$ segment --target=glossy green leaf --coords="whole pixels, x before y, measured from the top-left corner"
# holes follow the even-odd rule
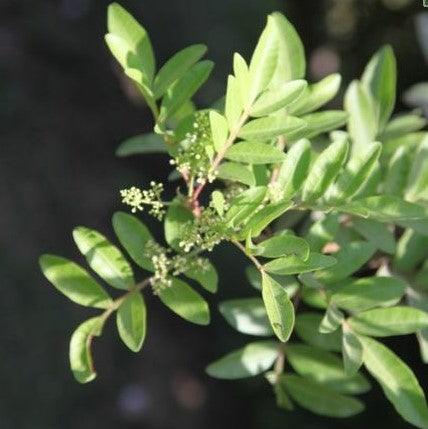
[[[120,305],[117,311],[116,318],[117,328],[121,339],[130,350],[137,353],[142,347],[146,333],[146,307],[143,297],[140,292],[136,291],[129,294]]]
[[[239,332],[249,335],[264,336],[272,336],[273,332],[267,315],[263,301],[261,298],[243,298],[224,301],[219,305],[219,310],[229,324]]]
[[[327,76],[317,83],[307,86],[302,95],[296,102],[291,105],[288,109],[291,114],[299,116],[316,110],[335,97],[339,89],[341,81],[341,76],[336,73]]]
[[[357,335],[352,332],[345,323],[343,326],[342,349],[343,363],[344,369],[346,374],[353,375],[357,373],[363,363],[363,347]]]
[[[254,164],[278,163],[284,160],[285,156],[282,151],[271,145],[254,141],[242,141],[231,146],[227,151],[224,157],[233,161]]]
[[[387,45],[379,50],[370,60],[365,69],[362,78],[362,82],[371,94],[375,102],[375,108],[379,129],[383,129],[394,109],[396,92],[397,77],[396,64],[396,60],[391,46]]]
[[[212,109],[209,114],[210,123],[212,136],[214,147],[217,152],[221,151],[226,142],[229,130],[228,123],[225,117]]]
[[[352,222],[352,227],[364,238],[368,241],[372,243],[376,248],[386,253],[393,254],[395,253],[396,247],[395,239],[393,231],[385,224],[375,220],[371,219],[355,218]]]
[[[270,87],[260,95],[250,109],[250,115],[254,117],[259,117],[268,115],[273,113],[295,101],[298,99],[307,85],[306,80],[296,80],[283,83],[281,85]]]
[[[154,81],[154,95],[156,99],[160,98],[175,81],[183,77],[188,70],[192,66],[205,54],[207,49],[205,45],[197,44],[184,48],[173,55],[159,70]]]
[[[236,181],[244,184],[250,186],[254,186],[256,183],[256,179],[254,174],[252,170],[246,165],[241,164],[233,162],[225,162],[220,165],[218,169],[218,173],[217,177],[224,180]]]
[[[359,374],[351,376],[344,371],[341,359],[335,355],[327,351],[303,344],[288,344],[286,350],[286,356],[289,363],[296,372],[303,377],[312,381],[319,383],[325,387],[341,393],[356,394],[364,393],[370,389],[370,385],[366,378]]]
[[[206,290],[212,293],[217,292],[218,284],[218,276],[217,271],[213,265],[207,260],[205,260],[203,266],[204,267],[192,266],[184,272],[185,276],[196,281]]]
[[[399,302],[403,295],[407,286],[405,282],[397,278],[391,277],[365,277],[353,281],[344,285],[331,296],[331,303],[350,312],[358,312],[377,307],[391,306]]]
[[[350,417],[363,411],[364,407],[363,403],[356,399],[336,392],[329,389],[320,384],[296,375],[287,375],[284,376],[284,382],[290,395],[301,407],[305,408],[314,413],[324,416],[341,418]]]
[[[312,201],[321,197],[338,174],[346,158],[348,150],[348,143],[347,139],[338,139],[330,144],[317,158],[311,167],[303,188],[302,195],[303,201]]]
[[[86,383],[95,379],[97,374],[96,375],[91,352],[91,344],[94,336],[101,336],[101,333],[104,321],[101,317],[94,317],[80,324],[74,332],[71,337],[69,349],[69,359],[71,369],[76,380],[80,383]]]
[[[52,255],[44,255],[40,257],[39,262],[41,269],[46,278],[62,293],[73,302],[85,306],[106,309],[112,304],[112,300],[102,287],[93,279],[87,271],[75,263],[67,259]]]
[[[162,153],[167,153],[167,148],[166,144],[160,135],[152,133],[137,135],[126,140],[120,144],[116,151],[116,156],[125,157],[139,154]]]
[[[94,230],[84,227],[78,227],[73,230],[73,237],[76,244],[80,251],[85,257],[90,267],[111,286],[120,289],[129,290],[135,283],[132,268],[118,248],[110,243],[103,235]]]
[[[295,316],[294,307],[283,287],[267,274],[263,272],[262,275],[262,295],[267,314],[273,330],[276,336],[283,342],[288,341],[293,329]]]
[[[273,365],[278,353],[278,346],[276,342],[272,341],[259,341],[247,344],[245,347],[234,351],[226,355],[207,366],[206,371],[212,377],[223,379],[236,379],[252,377],[262,373],[267,370]]]
[[[359,334],[377,337],[382,337],[398,335],[404,335],[414,333],[417,331],[428,327],[428,313],[411,307],[403,306],[395,306],[397,307],[371,309],[353,316],[346,321],[352,329]]]
[[[333,305],[329,305],[324,316],[321,321],[319,328],[319,332],[322,334],[328,334],[333,332],[337,330],[341,325],[344,319],[344,314]]]
[[[208,325],[210,321],[210,316],[208,304],[200,295],[184,282],[176,278],[173,278],[171,286],[160,290],[158,295],[163,304],[169,308],[172,311],[187,321],[200,325]]]
[[[181,204],[177,200],[174,203],[170,205],[165,216],[164,227],[165,238],[168,244],[175,250],[181,250],[179,245],[182,240],[185,233],[185,228],[188,223],[193,220],[193,216],[191,212]]]
[[[324,268],[334,266],[336,263],[336,258],[313,252],[309,254],[309,257],[305,260],[293,255],[272,260],[263,266],[265,270],[271,273],[283,275],[289,275],[296,274],[324,269]]]
[[[308,243],[303,239],[290,234],[281,234],[268,239],[256,245],[252,252],[255,255],[271,258],[276,258],[284,256],[296,255],[304,260],[306,260],[309,256],[310,249]]]
[[[428,428],[428,410],[424,393],[411,369],[397,356],[384,345],[370,338],[365,337],[361,337],[360,340],[363,345],[363,355],[364,365],[371,374],[380,384],[387,398],[393,405],[397,411],[405,420],[419,428]]]
[[[280,114],[272,116],[259,118],[252,120],[244,125],[239,131],[238,136],[243,139],[252,141],[257,140],[265,141],[278,136],[283,135],[287,136],[290,133],[298,130],[303,129],[307,126],[306,122],[296,117]]]
[[[147,227],[136,217],[130,214],[123,212],[117,212],[113,215],[112,222],[113,228],[120,243],[125,249],[135,263],[146,270],[153,271],[153,267],[150,258],[144,256],[145,247],[149,241],[153,240],[153,237]]]

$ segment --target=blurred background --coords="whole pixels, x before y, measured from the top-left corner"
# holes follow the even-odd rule
[[[82,261],[71,239],[71,228],[80,224],[95,228],[112,238],[111,214],[121,207],[118,192],[123,187],[164,179],[170,170],[167,159],[160,155],[123,159],[114,157],[115,148],[123,139],[151,129],[151,116],[123,77],[103,43],[108,0],[0,0],[0,260],[1,288],[0,311],[0,429],[172,428],[176,429],[217,428],[357,428],[384,425],[391,429],[409,427],[383,398],[377,387],[363,397],[368,409],[355,419],[339,421],[318,417],[300,410],[290,413],[276,409],[268,384],[263,379],[228,383],[210,379],[202,372],[205,365],[219,355],[246,342],[244,337],[230,329],[215,311],[215,303],[222,299],[254,294],[244,279],[244,264],[229,246],[214,251],[214,262],[222,271],[219,296],[212,298],[213,322],[207,329],[188,324],[167,312],[153,297],[149,297],[148,335],[143,350],[134,356],[119,341],[112,322],[107,326],[104,337],[95,343],[95,360],[99,375],[95,382],[81,387],[74,381],[68,367],[68,340],[75,326],[94,312],[71,304],[51,287],[39,272],[37,258],[43,252],[54,253]],[[295,24],[305,44],[308,63],[308,78],[313,81],[338,70],[343,75],[344,85],[334,107],[340,107],[343,90],[352,78],[359,76],[370,55],[384,43],[391,43],[397,56],[399,94],[413,84],[427,79],[428,35],[428,11],[420,0],[177,0],[121,0],[121,4],[131,11],[149,31],[159,64],[186,45],[201,42],[209,45],[208,57],[217,63],[211,79],[196,99],[204,107],[222,95],[233,52],[238,51],[248,59],[269,12],[280,10]],[[420,362],[414,337],[388,342],[411,366],[427,388],[427,372]],[[159,225],[144,214],[143,219],[161,236]],[[398,99],[397,110],[406,108]]]

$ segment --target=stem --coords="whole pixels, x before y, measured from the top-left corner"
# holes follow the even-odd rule
[[[254,264],[259,271],[263,273],[264,269],[261,263],[252,255],[247,253],[245,247],[238,241],[234,240],[230,241],[243,252]]]
[[[281,343],[280,342],[278,349],[278,354],[274,367],[275,379],[275,383],[276,385],[279,381],[281,375],[284,371],[285,361],[285,345]]]

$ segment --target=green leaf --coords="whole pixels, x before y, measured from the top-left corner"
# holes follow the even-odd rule
[[[99,284],[92,278],[88,272],[74,262],[64,258],[52,255],[44,255],[40,257],[39,262],[41,269],[46,278],[62,293],[73,302],[85,306],[106,309],[112,304],[111,298]]]
[[[329,305],[325,314],[320,324],[319,329],[320,334],[328,334],[333,332],[337,330],[341,325],[344,319],[344,314],[333,305]]]
[[[184,282],[176,278],[172,278],[172,285],[169,287],[161,289],[158,295],[163,304],[169,308],[172,311],[187,321],[200,325],[208,325],[210,321],[210,316],[208,304],[200,295]]]
[[[296,279],[292,276],[287,276],[271,275],[271,277],[281,285],[287,293],[289,298],[292,298],[299,288],[299,284]],[[255,266],[251,265],[251,266],[246,267],[245,272],[247,278],[251,286],[255,289],[261,291],[262,289],[262,277],[261,273]]]
[[[80,383],[86,383],[95,379],[97,374],[96,374],[91,353],[91,345],[93,337],[102,335],[101,334],[104,321],[101,317],[94,317],[80,324],[74,332],[71,337],[69,349],[69,359],[71,369],[76,380]]]
[[[343,364],[345,373],[349,375],[353,375],[357,373],[363,363],[363,348],[358,336],[349,329],[345,323],[342,327],[343,331],[342,344],[342,348]]]
[[[362,82],[371,94],[375,102],[375,108],[379,129],[382,130],[390,117],[393,111],[395,103],[397,74],[396,67],[396,60],[391,46],[387,45],[379,50],[371,59],[364,71],[362,78]]]
[[[372,143],[367,145],[364,151],[354,153],[348,162],[343,172],[339,176],[336,184],[333,198],[340,200],[345,200],[350,198],[363,188],[377,164],[377,161],[381,152],[381,143],[377,142]]]
[[[228,134],[229,129],[228,124],[226,118],[217,112],[213,110],[209,114],[210,124],[214,147],[217,152],[220,152],[225,144]]]
[[[411,334],[421,329],[428,327],[428,313],[411,307],[403,306],[395,306],[397,307],[371,309],[353,316],[346,321],[350,327],[359,334],[377,337]]]
[[[237,80],[234,76],[230,75],[228,77],[226,94],[225,103],[225,116],[227,120],[230,129],[233,129],[236,125],[242,113],[243,107],[240,97],[239,89]]]
[[[76,244],[80,251],[85,257],[90,267],[111,286],[120,289],[129,290],[135,283],[132,269],[118,248],[110,243],[103,235],[94,230],[84,227],[78,227],[73,230],[73,237]]]
[[[366,87],[357,81],[353,81],[349,86],[345,94],[345,101],[344,99],[345,109],[349,113],[348,124],[348,131],[352,138],[354,143],[355,151],[364,150],[363,148],[368,144],[374,141],[377,134],[377,123],[374,102]]]
[[[231,146],[227,151],[224,157],[233,161],[254,164],[261,164],[281,162],[286,156],[277,148],[268,144],[258,142],[242,141]]]
[[[288,108],[290,114],[298,116],[317,110],[329,101],[335,97],[339,89],[341,81],[341,76],[336,73],[327,76],[320,81],[312,85],[308,85],[299,99]]]
[[[403,272],[409,272],[415,269],[418,264],[428,257],[428,236],[421,235],[414,231],[409,229],[406,229],[397,244],[397,250],[394,259],[394,267]]]
[[[192,97],[208,78],[212,70],[214,64],[210,61],[206,60],[207,61],[201,61],[192,66],[182,77],[173,84],[165,95],[162,100],[160,111],[160,120],[161,122],[169,117],[173,116],[183,104]]]
[[[229,210],[225,213],[225,220],[228,225],[233,226],[237,226],[247,219],[259,206],[262,202],[265,196],[267,191],[266,187],[261,186],[249,189],[243,192],[238,196],[231,201]]]
[[[352,222],[352,227],[363,237],[368,241],[372,243],[376,248],[386,253],[395,254],[396,246],[394,234],[385,224],[371,219],[355,218]]]
[[[160,98],[171,85],[177,80],[183,77],[188,70],[192,66],[206,53],[207,49],[205,45],[201,44],[197,44],[185,48],[174,54],[160,69],[154,81],[154,95],[156,99]]]
[[[122,40],[127,49],[122,54],[127,61],[124,65],[120,58],[117,58],[124,68],[130,67],[139,69],[144,75],[149,83],[153,80],[155,68],[155,59],[151,43],[148,35],[146,31],[123,7],[116,3],[111,3],[108,8],[107,25],[110,34]]]
[[[269,16],[275,32],[278,45],[277,62],[275,71],[271,83],[274,84],[282,83],[287,81],[304,78],[306,66],[304,47],[302,42],[294,26],[279,12],[275,12]]]
[[[167,148],[166,144],[160,135],[152,133],[137,135],[126,140],[120,144],[116,151],[116,156],[121,157],[125,157],[138,154],[161,153],[167,153]]]
[[[185,227],[189,222],[193,221],[193,216],[191,212],[186,208],[177,200],[170,205],[168,209],[165,217],[164,228],[165,238],[167,242],[173,249],[177,251],[181,250],[179,244],[182,240],[185,232]]]
[[[386,124],[385,128],[379,138],[382,141],[394,139],[413,132],[418,131],[424,127],[427,123],[426,119],[418,115],[414,114],[400,114],[394,118]]]
[[[273,388],[276,398],[276,403],[277,407],[282,408],[288,410],[293,410],[294,408],[293,404],[287,393],[285,384],[283,380],[283,377],[279,377],[278,381],[273,381]],[[274,372],[273,374],[276,379]]]
[[[310,170],[307,178],[304,184],[302,196],[302,201],[312,201],[318,199],[324,194],[328,187],[334,180],[338,174],[346,158],[348,150],[348,141],[344,137],[333,142],[320,154],[313,164]]]
[[[294,307],[283,287],[272,278],[264,272],[262,272],[262,296],[269,320],[275,334],[282,342],[286,342],[289,338],[293,330],[295,314],[294,311]]]
[[[218,169],[218,173],[217,177],[224,180],[237,181],[246,185],[250,186],[254,186],[256,183],[256,179],[252,170],[246,165],[241,164],[232,162],[225,162],[220,165]]]
[[[224,301],[219,306],[219,311],[231,326],[243,334],[261,336],[272,336],[273,332],[270,325],[262,298],[243,298]]]
[[[319,270],[336,265],[336,258],[313,252],[309,254],[309,257],[305,260],[293,255],[272,260],[263,266],[265,270],[271,273],[283,275],[290,275]]]
[[[384,193],[387,194],[402,197],[406,187],[411,165],[411,148],[406,146],[399,146],[390,159],[387,167],[386,176],[384,180]]]
[[[416,289],[407,288],[407,298],[411,306],[419,309],[428,313],[428,295],[415,290]],[[421,358],[424,363],[428,363],[428,327],[417,332],[416,335],[419,343]],[[425,281],[424,284],[428,284]]]
[[[384,222],[390,222],[407,221],[423,219],[428,219],[428,210],[425,208],[416,204],[405,201],[397,197],[386,195],[374,196],[359,199],[342,206],[338,207],[339,210],[365,217],[369,217]]]
[[[371,374],[380,384],[388,400],[392,403],[396,410],[405,420],[419,428],[428,428],[428,411],[424,394],[415,376],[409,367],[398,357],[384,345],[370,338],[364,337],[359,337],[363,347],[363,357],[364,363],[367,369]]]
[[[265,27],[259,39],[251,59],[249,69],[249,94],[248,105],[251,105],[261,92],[266,89],[270,82],[277,66],[278,48],[278,39],[272,16],[269,16]]]
[[[254,117],[259,117],[271,114],[288,105],[298,99],[307,85],[306,80],[296,80],[287,82],[269,88],[261,94],[253,105],[250,110],[250,115]]]
[[[279,189],[282,189],[282,194],[283,198],[292,198],[300,189],[307,176],[311,158],[311,148],[309,140],[305,139],[302,139],[293,144],[286,154],[286,157],[280,168],[277,180],[277,185]]]
[[[258,237],[266,227],[288,210],[294,205],[291,201],[287,200],[269,204],[251,216],[248,222],[245,226],[240,234],[240,238],[245,238],[249,233],[251,237]]]
[[[319,326],[322,319],[322,315],[318,313],[307,312],[301,313],[296,316],[295,330],[297,334],[302,340],[311,345],[319,348],[331,351],[341,351],[341,334],[339,330],[337,330],[331,333],[325,334],[319,332]]]
[[[305,129],[307,123],[301,119],[291,116],[286,116],[282,114],[279,114],[274,116],[264,117],[252,120],[244,125],[240,130],[238,134],[239,137],[246,140],[258,140],[265,141],[281,135],[286,135],[297,130]]]
[[[146,307],[143,297],[140,292],[135,291],[126,296],[117,311],[116,318],[117,328],[121,339],[130,350],[137,353],[142,347],[146,333]]]
[[[375,248],[372,243],[361,241],[356,241],[350,243],[334,254],[334,256],[338,263],[331,267],[317,273],[317,278],[326,282],[333,283],[346,278],[361,268],[365,263],[369,261],[375,252]]]
[[[206,259],[202,268],[197,266],[193,266],[184,272],[185,276],[196,281],[206,290],[212,293],[217,292],[218,284],[218,275],[216,270],[214,266]]]
[[[415,155],[409,175],[407,189],[405,194],[408,201],[428,200],[428,137],[425,137],[423,141],[420,144]]]
[[[358,312],[381,306],[390,306],[399,302],[403,295],[407,286],[405,282],[397,278],[391,277],[365,277],[353,281],[344,285],[336,292],[331,297],[330,302],[336,306],[351,312]]]
[[[359,374],[351,376],[344,371],[341,359],[335,355],[327,351],[310,346],[301,344],[288,344],[286,350],[286,356],[288,361],[294,370],[300,375],[305,378],[318,383],[325,387],[340,393],[356,394],[365,393],[370,389],[370,385],[366,378]]]
[[[273,365],[278,353],[278,347],[276,342],[272,341],[256,341],[248,344],[244,347],[230,353],[210,364],[206,369],[207,374],[213,377],[223,379],[236,379],[252,377],[262,373],[269,369]]]
[[[288,234],[284,234],[275,236],[260,243],[253,249],[252,253],[255,255],[271,258],[276,258],[284,256],[296,255],[304,260],[306,260],[309,256],[310,249],[308,243],[304,239]]]
[[[124,212],[117,212],[113,215],[112,222],[113,228],[120,243],[125,249],[135,263],[141,267],[149,271],[153,271],[153,266],[150,259],[144,256],[145,247],[149,241],[153,240],[153,237],[147,227],[136,217]]]
[[[320,384],[296,375],[287,375],[283,375],[285,384],[290,395],[301,407],[305,408],[314,413],[325,416],[341,418],[350,417],[363,411],[364,407],[363,403],[356,399],[336,392],[329,389]]]
[[[243,109],[247,104],[249,93],[249,86],[250,88],[249,79],[250,79],[249,74],[248,65],[244,59],[239,53],[235,53],[233,59],[233,67],[236,80],[237,91],[239,96],[239,101]]]

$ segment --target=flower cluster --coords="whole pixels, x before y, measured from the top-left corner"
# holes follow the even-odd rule
[[[216,174],[211,171],[211,165],[214,154],[214,149],[213,145],[209,115],[207,111],[195,112],[195,119],[192,125],[192,129],[186,133],[185,137],[180,143],[180,148],[176,157],[170,160],[171,165],[175,165],[177,170],[184,175],[195,178],[198,183],[204,183],[207,179],[210,183],[215,180]]]
[[[161,195],[163,191],[163,184],[152,181],[150,184],[150,189],[146,190],[142,190],[134,186],[128,189],[121,190],[120,193],[122,198],[122,202],[133,208],[130,210],[134,213],[138,211],[143,211],[144,205],[149,205],[150,207],[149,213],[159,220],[162,220],[165,213],[165,206],[161,199]]]

